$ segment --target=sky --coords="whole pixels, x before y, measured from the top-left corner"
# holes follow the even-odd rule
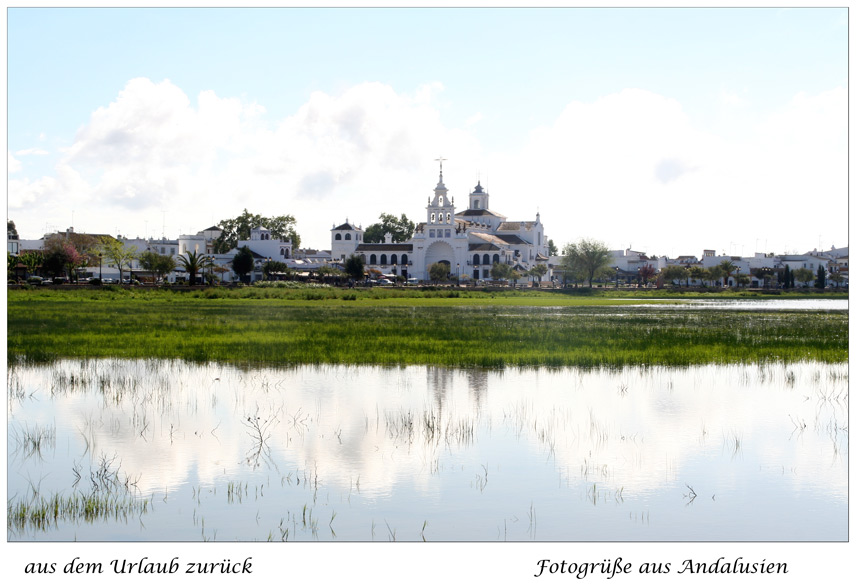
[[[330,249],[330,229],[348,220],[365,228],[386,212],[424,222],[426,204],[438,180],[438,158],[444,158],[444,180],[460,211],[478,181],[489,189],[491,208],[511,220],[532,220],[539,211],[547,235],[560,248],[584,237],[661,256],[700,255],[704,249],[747,257],[756,252],[794,253],[848,246],[848,17],[846,8],[277,8],[10,8],[7,12],[7,214],[25,240],[61,229],[144,238],[195,233],[245,210],[265,216],[293,214],[304,247]]]

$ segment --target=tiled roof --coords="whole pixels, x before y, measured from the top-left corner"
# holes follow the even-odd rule
[[[502,222],[497,228],[497,230],[514,231],[522,229],[530,230],[535,225],[535,221],[513,221],[511,222]]]
[[[512,245],[527,244],[529,243],[522,239],[519,236],[511,234],[506,235],[498,233],[496,237],[502,240],[506,243]]]
[[[487,209],[468,209],[464,211],[456,213],[456,215],[461,216],[492,216],[502,218],[506,217],[502,215]]]
[[[500,250],[500,248],[494,244],[490,243],[484,243],[480,244],[476,243],[470,243],[468,247],[468,251],[491,251]]]
[[[357,228],[346,222],[346,223],[332,229],[331,231],[344,230],[357,230]]]

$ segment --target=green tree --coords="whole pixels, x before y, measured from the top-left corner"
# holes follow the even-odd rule
[[[450,265],[442,262],[438,262],[430,265],[429,268],[429,276],[432,281],[436,282],[444,280],[448,278],[450,271]]]
[[[10,278],[14,278],[14,273],[19,261],[18,256],[14,255],[7,251],[7,276]]]
[[[725,274],[724,269],[719,265],[710,267],[707,271],[708,279],[712,282],[718,282]]]
[[[572,273],[576,271],[582,272],[591,287],[595,276],[609,266],[612,257],[610,252],[604,243],[591,239],[582,239],[575,243],[568,244],[563,251],[562,267],[567,271]]]
[[[751,281],[751,276],[747,274],[738,274],[735,278],[737,285],[741,287],[746,287]]]
[[[115,266],[120,271],[120,283],[123,279],[123,275],[126,268],[130,271],[132,262],[136,257],[136,251],[133,247],[129,246],[118,240],[109,236],[105,236],[101,238],[100,250],[109,265]]]
[[[293,273],[293,270],[284,262],[272,260],[264,264],[263,269],[264,277],[269,280],[276,279],[280,276],[284,276],[289,279]]]
[[[296,219],[291,215],[268,217],[250,213],[245,209],[237,218],[221,220],[217,225],[223,232],[214,242],[214,253],[226,253],[235,248],[240,240],[249,240],[252,228],[261,226],[267,228],[271,233],[272,238],[280,240],[290,240],[294,249],[299,248],[301,239],[296,230]]]
[[[7,237],[11,239],[18,239],[19,235],[16,228],[14,221],[10,220],[7,220]]]
[[[845,278],[841,275],[839,271],[834,271],[829,274],[829,279],[836,284],[836,287],[840,287]]]
[[[822,290],[826,287],[826,281],[827,279],[826,270],[823,265],[819,265],[818,268],[815,280],[815,287]]]
[[[362,280],[364,278],[365,266],[363,259],[357,255],[353,254],[345,260],[344,267],[345,272],[348,276],[350,278],[356,281]]]
[[[671,282],[678,281],[679,287],[681,279],[688,279],[690,275],[690,271],[685,266],[677,265],[667,265],[661,272],[662,276],[665,281]]]
[[[201,272],[205,269],[213,265],[211,259],[204,255],[193,251],[186,254],[178,256],[178,263],[185,269],[189,276],[189,284],[193,285],[196,284],[196,280],[197,274]]]
[[[724,285],[727,286],[728,282],[731,277],[738,269],[736,265],[732,261],[728,260],[724,260],[720,262],[719,266],[722,271],[722,275],[725,280]]]
[[[689,275],[691,279],[699,281],[703,284],[705,275],[705,270],[703,267],[696,265],[689,267]]]
[[[139,262],[141,267],[145,270],[156,274],[158,279],[163,280],[165,276],[176,268],[176,262],[174,257],[157,253],[153,251],[148,250],[139,255]]]
[[[491,277],[495,280],[511,280],[513,270],[512,267],[504,263],[495,262],[492,266],[490,272]]]
[[[537,264],[531,268],[528,272],[529,275],[537,279],[537,282],[541,282],[542,277],[546,274],[548,269],[546,265],[542,264]]]
[[[792,279],[792,275],[790,270],[789,265],[786,264],[784,269],[783,278],[783,287],[787,289],[793,287]]]
[[[232,269],[239,277],[242,282],[247,282],[247,275],[254,270],[255,260],[252,251],[246,246],[242,246],[231,261]]]
[[[364,232],[363,239],[364,243],[381,243],[385,241],[385,233],[391,233],[393,242],[404,242],[411,238],[415,229],[415,224],[411,221],[403,214],[398,218],[391,214],[381,213],[380,218],[380,222],[368,226]]]
[[[559,252],[558,247],[557,247],[552,239],[548,239],[547,245],[548,249],[548,255],[551,256],[557,256]]]
[[[814,279],[814,273],[810,269],[806,268],[798,268],[792,271],[792,280],[797,281],[802,282],[805,287]]]

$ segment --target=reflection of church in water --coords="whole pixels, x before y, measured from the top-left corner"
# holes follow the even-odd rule
[[[335,261],[343,261],[353,253],[362,257],[367,269],[374,268],[385,274],[400,274],[409,278],[428,280],[428,268],[435,263],[447,263],[451,277],[468,276],[474,279],[490,278],[490,268],[495,263],[505,263],[522,273],[541,263],[546,264],[548,257],[547,239],[538,212],[534,221],[507,221],[505,216],[490,210],[489,194],[479,183],[469,195],[469,206],[465,211],[456,212],[454,197],[450,198],[444,182],[441,161],[439,181],[426,208],[426,221],[418,224],[410,240],[394,244],[388,234],[384,243],[363,243],[363,230],[347,222],[332,229],[332,256]]]

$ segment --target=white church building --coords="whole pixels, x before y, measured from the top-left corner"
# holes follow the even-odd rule
[[[343,261],[352,254],[360,255],[367,269],[375,269],[385,274],[392,274],[429,281],[428,268],[435,263],[447,263],[451,277],[467,276],[475,280],[490,278],[490,269],[494,263],[506,263],[522,274],[539,263],[546,265],[548,260],[547,240],[538,212],[534,221],[507,221],[506,217],[490,209],[490,195],[479,183],[469,195],[468,208],[456,212],[454,197],[450,197],[444,184],[441,161],[439,181],[432,197],[428,198],[425,220],[417,225],[413,235],[407,242],[393,243],[388,234],[384,243],[367,243],[363,241],[364,231],[347,221],[331,230],[331,254],[334,261]]]

